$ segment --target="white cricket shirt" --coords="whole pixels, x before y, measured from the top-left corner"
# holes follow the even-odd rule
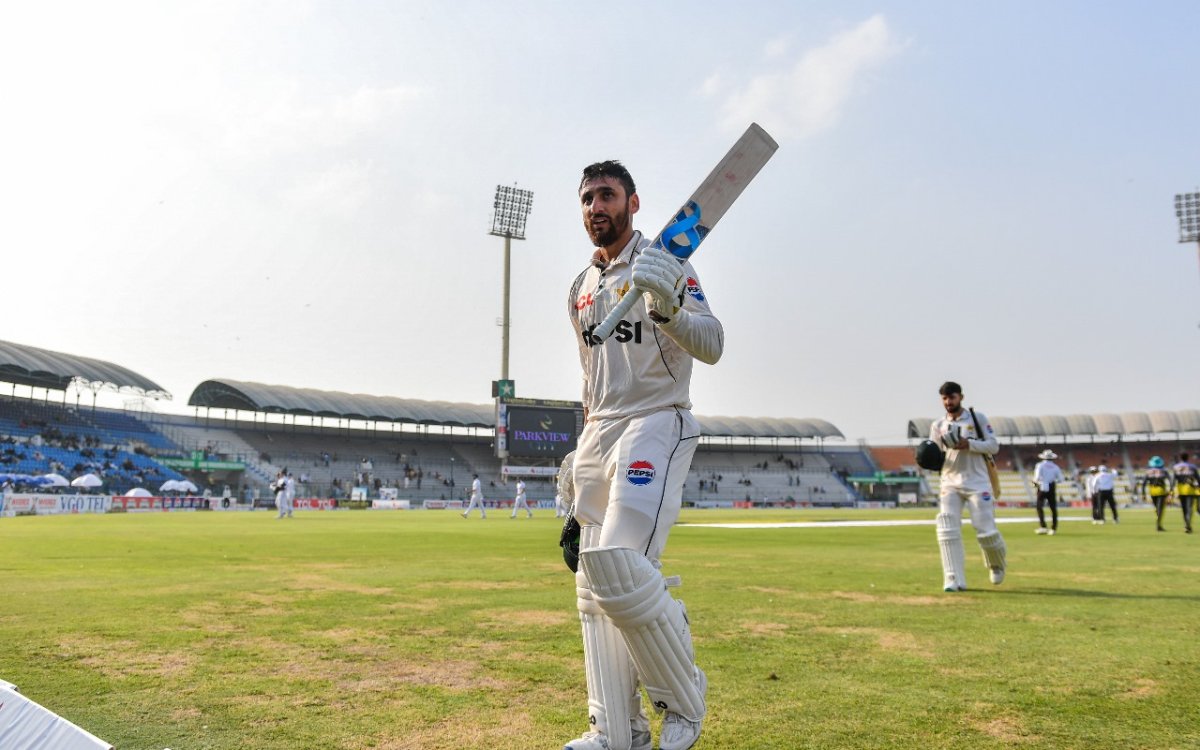
[[[977,434],[971,412],[964,407],[958,419],[952,419],[947,415],[931,424],[930,439],[943,446],[942,436],[956,424],[961,435],[969,440],[968,450],[947,449],[945,462],[941,474],[941,486],[978,492],[991,490],[991,484],[984,455],[995,455],[999,449],[999,443],[986,416],[977,409],[975,413],[984,434]]]
[[[1050,488],[1050,484],[1063,481],[1064,478],[1060,468],[1050,460],[1042,460],[1036,466],[1034,472],[1034,478],[1038,485],[1040,491],[1047,492]]]
[[[672,407],[690,409],[690,381],[694,357],[715,364],[723,349],[723,328],[712,312],[695,270],[689,262],[684,262],[685,292],[682,307],[670,321],[660,325],[650,318],[645,304],[637,304],[617,326],[612,336],[600,345],[590,344],[590,333],[625,294],[632,291],[631,272],[633,258],[651,242],[636,231],[617,259],[602,269],[597,260],[578,276],[572,286],[568,304],[569,315],[575,332],[583,374],[582,402],[587,409],[589,420],[616,418]]]

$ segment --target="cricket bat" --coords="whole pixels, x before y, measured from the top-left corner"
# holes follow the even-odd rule
[[[672,253],[681,263],[690,257],[772,156],[778,148],[776,141],[757,123],[753,122],[651,243]],[[593,341],[599,343],[607,339],[621,320],[642,297],[642,292],[631,288],[592,333]]]

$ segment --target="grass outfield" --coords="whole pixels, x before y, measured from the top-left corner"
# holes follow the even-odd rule
[[[559,524],[547,510],[530,522],[494,512],[485,523],[449,512],[305,512],[280,522],[270,513],[173,513],[0,519],[0,679],[124,750],[202,750],[558,748],[585,728],[586,700],[573,583],[556,548]],[[1064,521],[1056,537],[1035,536],[1033,524],[1005,524],[1010,574],[1003,586],[991,587],[967,527],[970,592],[943,594],[933,526],[731,529],[682,526],[673,530],[664,572],[682,574],[700,661],[710,675],[710,712],[698,750],[774,748],[1200,748],[1200,535],[1183,535],[1178,508],[1171,508],[1168,533],[1155,533],[1150,511],[1126,511],[1119,526]],[[684,511],[682,523],[934,517],[924,511]]]

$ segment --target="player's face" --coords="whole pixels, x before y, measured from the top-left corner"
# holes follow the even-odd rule
[[[961,410],[962,393],[953,393],[941,396],[943,405],[947,414],[957,415]]]
[[[580,189],[580,200],[585,228],[595,247],[611,247],[630,232],[631,216],[638,211],[639,199],[637,195],[627,196],[620,181],[607,177],[586,181]]]

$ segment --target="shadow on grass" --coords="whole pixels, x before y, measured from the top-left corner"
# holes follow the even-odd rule
[[[1015,594],[1030,594],[1040,596],[1055,596],[1101,598],[1129,600],[1154,600],[1200,602],[1200,595],[1154,594],[1125,593],[1100,590],[1090,590],[1070,588],[1056,588],[1025,587],[1011,592]]]

